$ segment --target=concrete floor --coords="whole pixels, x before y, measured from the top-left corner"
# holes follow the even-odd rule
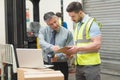
[[[75,80],[75,73],[69,73],[69,77],[68,80]]]
[[[120,80],[120,76],[117,76],[105,74],[101,74],[101,80]],[[75,73],[70,73],[69,76],[69,80],[75,80]]]

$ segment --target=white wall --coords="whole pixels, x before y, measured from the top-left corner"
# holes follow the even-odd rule
[[[40,23],[42,26],[46,26],[46,24],[43,19],[44,12],[45,13],[49,11],[57,12],[61,12],[61,0],[40,0],[40,5],[39,3],[40,9],[39,7],[40,11],[39,9],[40,13]],[[82,0],[63,0],[63,9],[64,13],[63,11],[64,15],[63,13],[64,17],[64,21],[67,22],[68,28],[70,31],[73,31],[73,21],[72,23],[71,19],[66,11],[66,8],[69,3],[73,1],[78,1],[82,2]]]
[[[69,3],[73,1],[78,1],[82,3],[82,0],[63,0],[64,2],[63,1],[64,11],[64,21],[67,22],[68,28],[70,31],[73,31],[73,23],[70,17],[66,11],[66,9]]]
[[[39,6],[40,16],[40,23],[42,26],[46,26],[46,24],[43,19],[44,12],[45,13],[51,11],[56,12],[54,13],[58,12],[61,12],[61,5],[60,0],[40,0]]]
[[[46,25],[43,19],[44,12],[45,13],[49,11],[57,12],[61,12],[61,0],[40,0],[40,5],[39,3],[40,9],[39,7],[40,11],[39,9],[40,13],[40,23],[42,26]],[[0,11],[0,19],[1,17],[0,22],[0,27],[1,31],[0,38],[0,44],[4,44],[6,42],[5,33],[5,17],[4,4],[4,0],[0,0],[0,6],[1,4]],[[68,25],[68,27],[72,32],[73,28],[72,30],[73,25],[73,21],[72,23],[70,16],[69,18],[67,11],[66,13],[66,8],[69,3],[73,1],[80,1],[80,2],[83,0],[62,0],[64,1],[63,4],[64,9],[63,7],[64,11],[64,21],[66,21]],[[29,7],[30,8],[30,17],[30,21],[33,21],[33,16],[32,17],[31,15],[33,15],[32,11],[33,11],[32,8],[33,10],[32,6],[29,5],[33,5],[29,2],[28,2],[29,4],[25,7]],[[26,0],[28,1],[29,1],[30,0]]]
[[[5,17],[4,4],[4,0],[0,0],[0,6],[1,4],[0,11],[0,44],[5,44],[6,40],[5,42]]]

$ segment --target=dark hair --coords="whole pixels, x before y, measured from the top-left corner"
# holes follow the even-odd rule
[[[54,12],[48,12],[44,14],[44,20],[46,21],[50,19],[54,16],[55,16]]]
[[[69,12],[76,12],[76,13],[84,9],[82,9],[82,4],[79,2],[71,2],[67,7],[66,11]]]
[[[61,17],[62,17],[62,13],[58,12],[57,11],[56,16]]]

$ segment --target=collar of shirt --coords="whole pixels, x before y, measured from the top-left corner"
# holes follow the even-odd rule
[[[85,21],[90,17],[86,14],[85,14],[81,22],[81,23],[85,23]]]
[[[85,14],[81,22],[78,23],[78,30],[79,30],[82,24],[86,22],[84,21],[88,20],[86,19],[90,17],[86,14]]]
[[[61,27],[61,25],[57,31],[57,33],[60,32]],[[50,30],[52,33],[54,31],[51,27]]]

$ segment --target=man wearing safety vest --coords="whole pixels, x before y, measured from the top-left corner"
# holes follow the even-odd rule
[[[74,34],[75,46],[68,47],[70,48],[65,52],[68,53],[72,53],[67,55],[73,55],[74,53],[75,57],[76,73],[76,80],[100,80],[100,63],[101,65],[100,53],[98,52],[101,46],[101,33],[100,29],[101,25],[98,24],[95,20],[95,19],[90,17],[86,14],[84,12],[82,8],[82,7],[81,3],[77,2],[71,2],[67,7],[66,11],[67,11],[73,22],[74,21],[76,23],[76,27],[74,31]]]

